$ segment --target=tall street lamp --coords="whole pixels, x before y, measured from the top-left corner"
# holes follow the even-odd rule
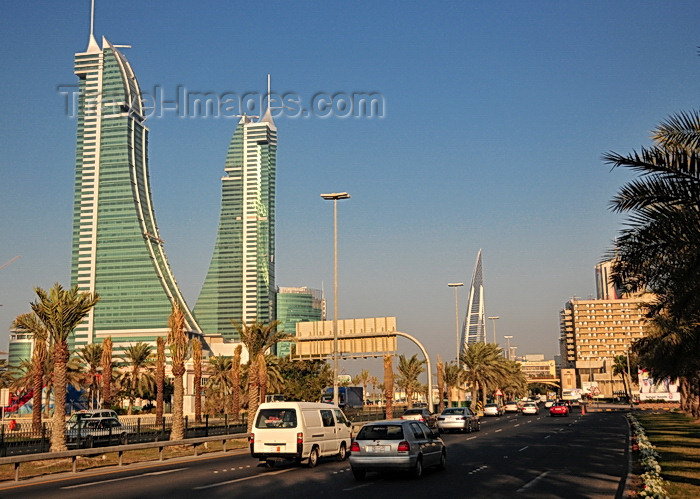
[[[338,326],[337,322],[338,308],[338,298],[337,294],[338,288],[338,258],[337,221],[337,201],[340,199],[349,199],[350,195],[346,192],[339,193],[321,194],[321,197],[326,200],[333,200],[334,232],[334,296],[333,300],[334,304],[333,329],[333,360],[334,366],[333,389],[333,397],[334,403],[337,407],[339,401],[338,398]]]
[[[455,322],[456,344],[456,350],[457,362],[458,368],[460,365],[460,356],[459,333],[459,323],[458,292],[458,288],[465,285],[463,283],[448,283],[448,286],[454,288],[455,292]]]
[[[494,344],[497,344],[496,333],[496,320],[497,320],[501,317],[497,316],[489,316],[488,319],[493,321],[493,328],[494,340]]]
[[[507,340],[507,345],[506,358],[509,360],[511,360],[510,344],[510,340],[514,337],[511,335],[507,335],[503,337]]]

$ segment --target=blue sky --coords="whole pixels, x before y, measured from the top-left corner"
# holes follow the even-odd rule
[[[667,2],[357,2],[96,1],[95,35],[133,47],[124,50],[145,93],[159,88],[171,99],[179,85],[191,92],[265,92],[266,75],[271,72],[273,92],[298,94],[305,104],[317,93],[379,92],[385,103],[383,118],[279,118],[277,193],[277,284],[321,288],[332,298],[332,206],[318,194],[347,190],[353,197],[339,204],[339,318],[397,316],[398,328],[421,339],[432,356],[454,357],[454,294],[446,283],[470,280],[477,253],[482,248],[487,315],[498,315],[497,336],[513,335],[518,354],[544,353],[549,357],[558,352],[559,312],[569,297],[595,294],[594,269],[624,221],[607,209],[610,198],[630,176],[626,171],[612,171],[599,160],[604,151],[627,152],[649,143],[649,130],[670,114],[695,108],[698,92],[700,3],[692,1]],[[66,116],[60,85],[74,85],[73,55],[87,47],[90,4],[89,0],[8,2],[0,19],[0,62],[3,68],[0,128],[0,235],[0,266],[18,254],[22,257],[0,271],[0,330],[7,330],[15,315],[28,311],[34,286],[69,285],[76,121]],[[151,186],[157,218],[171,266],[190,306],[194,306],[211,257],[219,217],[220,185],[227,145],[237,120],[230,118],[181,117],[168,112],[148,120]],[[460,292],[460,322],[466,311],[466,290]],[[410,355],[418,350],[401,339],[400,350]],[[0,332],[0,349],[7,346],[7,336]]]

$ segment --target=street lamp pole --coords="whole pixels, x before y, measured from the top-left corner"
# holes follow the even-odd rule
[[[456,346],[457,366],[460,367],[460,357],[459,332],[459,319],[458,296],[458,288],[465,285],[462,283],[448,283],[448,286],[454,288],[455,294],[455,324],[456,342]]]
[[[338,392],[338,326],[337,322],[338,310],[338,255],[337,222],[337,201],[340,199],[349,199],[350,195],[346,192],[341,193],[321,194],[321,197],[326,200],[333,200],[334,232],[334,296],[333,300],[334,304],[333,329],[333,362],[334,366],[333,389],[333,397],[334,403],[337,407],[339,401]]]
[[[494,340],[494,344],[497,344],[496,333],[496,323],[495,321],[501,317],[497,316],[489,316],[488,319],[493,321],[493,328]]]
[[[510,340],[514,337],[511,335],[507,335],[503,337],[507,340],[507,349],[506,354],[507,352],[506,358],[509,360],[511,360],[510,344]]]

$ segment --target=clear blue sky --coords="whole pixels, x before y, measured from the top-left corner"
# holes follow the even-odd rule
[[[368,2],[96,1],[95,34],[134,48],[124,50],[145,93],[157,86],[171,99],[179,86],[197,92],[264,92],[268,72],[275,92],[296,92],[305,102],[318,92],[379,92],[386,102],[383,119],[278,118],[277,277],[278,285],[322,287],[332,299],[332,205],[319,197],[319,193],[348,191],[353,198],[340,204],[339,318],[396,316],[399,328],[422,340],[432,356],[454,357],[454,294],[446,283],[470,280],[477,252],[482,248],[487,315],[498,315],[497,336],[512,335],[520,353],[558,353],[559,311],[570,297],[594,294],[594,268],[624,222],[608,210],[608,202],[629,174],[611,170],[599,160],[605,151],[626,152],[649,143],[649,130],[669,114],[696,107],[700,68],[700,4],[696,1],[660,2]],[[89,0],[5,2],[0,20],[0,58],[2,77],[0,132],[0,265],[20,254],[21,258],[0,271],[0,330],[7,331],[15,315],[28,311],[34,286],[69,285],[76,120],[66,117],[58,86],[75,84],[73,55],[87,47],[90,4]],[[172,268],[190,306],[194,305],[211,257],[219,217],[220,185],[226,150],[237,120],[230,118],[183,118],[168,112],[150,120],[150,171],[156,215]],[[465,314],[466,290],[460,292],[460,322]],[[412,354],[418,350],[401,340],[401,352]],[[6,333],[1,334],[0,349],[7,346]]]

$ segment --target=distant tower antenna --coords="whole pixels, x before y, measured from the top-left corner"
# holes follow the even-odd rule
[[[267,79],[267,107],[268,111],[270,109],[271,93],[271,77],[269,73],[268,72]]]
[[[90,29],[90,33],[91,37],[94,36],[94,20],[95,4],[95,0],[91,0],[91,10]]]

